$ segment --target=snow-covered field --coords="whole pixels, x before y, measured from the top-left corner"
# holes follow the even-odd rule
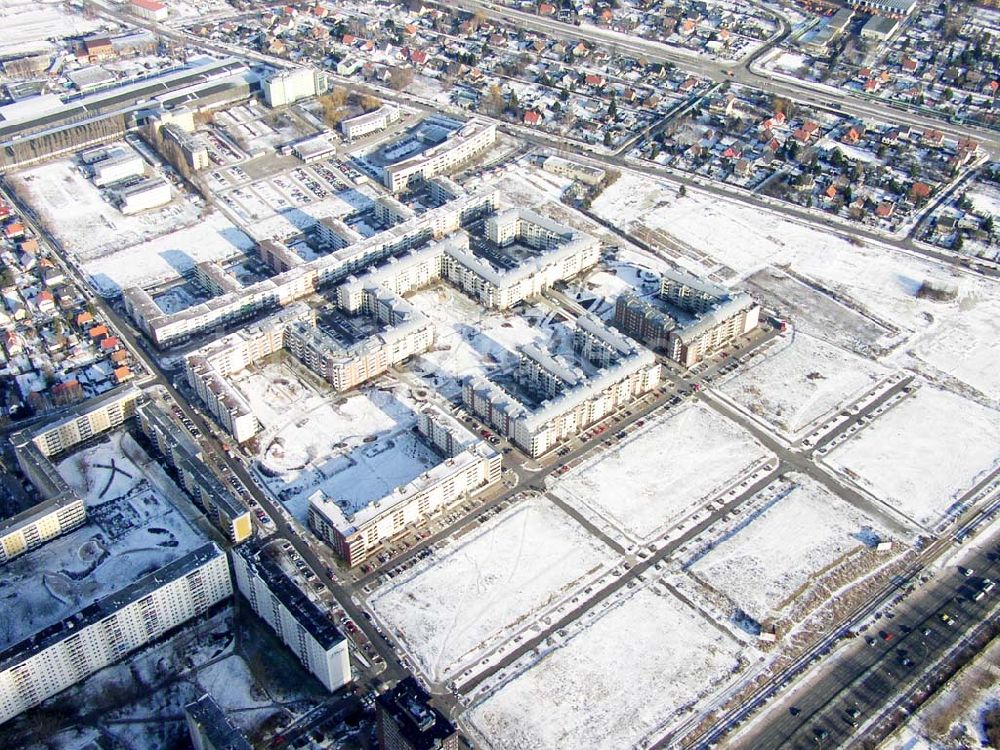
[[[480,747],[496,750],[579,750],[623,750],[644,745],[664,734],[686,709],[717,688],[737,669],[737,644],[676,598],[644,588],[542,659],[467,712],[464,717]]]
[[[429,557],[376,593],[369,602],[375,614],[399,637],[421,668],[433,680],[443,682],[480,657],[485,649],[498,646],[527,625],[545,608],[578,587],[611,560],[610,550],[547,500],[539,497],[527,499],[455,543],[440,556]]]
[[[885,367],[801,332],[792,331],[742,366],[720,383],[719,390],[746,410],[762,418],[788,438],[798,437],[813,424],[845,403],[869,390],[890,373]]]
[[[530,307],[526,315],[488,311],[461,292],[443,284],[411,294],[407,299],[434,322],[436,329],[434,348],[416,358],[412,369],[427,379],[434,389],[449,397],[461,393],[461,383],[465,378],[487,375],[497,369],[504,369],[517,363],[516,346],[532,342],[547,345],[554,335],[550,317],[540,310]]]
[[[681,407],[605,452],[599,454],[555,483],[554,493],[578,509],[608,521],[627,538],[637,541],[646,540],[680,521],[708,499],[770,454],[744,430],[701,403],[692,403]]]
[[[168,499],[181,494],[157,462],[150,459],[126,432],[118,431],[105,440],[60,461],[57,468],[69,484],[83,495],[89,512],[87,524],[8,563],[0,580],[0,650],[121,588],[196,548],[205,541]]]
[[[961,496],[1000,464],[1000,413],[944,390],[925,385],[915,395],[892,408],[855,436],[834,449],[826,458],[826,463],[850,476],[861,486],[914,520],[929,526],[937,525]]]
[[[719,544],[715,545],[690,568],[697,576],[727,596],[741,609],[759,622],[778,613],[811,578],[848,553],[885,535],[870,517],[856,509],[807,476],[791,473],[761,492],[768,497],[766,510]]]
[[[414,403],[399,391],[370,388],[339,396],[324,388],[318,388],[286,359],[234,375],[233,382],[247,398],[263,428],[258,440],[260,447],[258,458],[265,472],[265,481],[295,517],[304,521],[308,510],[308,496],[319,490],[356,506],[414,478],[428,467],[439,462],[437,456],[407,432],[415,421]]]
[[[24,192],[41,218],[60,242],[80,261],[91,260],[194,223],[198,220],[198,210],[181,196],[166,206],[126,216],[102,196],[100,190],[92,184],[69,159],[50,162],[19,172],[11,180],[16,189]]]
[[[0,46],[0,54],[5,58],[56,49],[53,41],[66,37],[85,35],[101,28],[101,21],[97,18],[87,19],[82,14],[66,12],[61,3],[43,2],[36,0],[5,0],[0,5],[0,19],[4,32]]]
[[[201,261],[219,261],[245,255],[254,245],[253,241],[220,213],[212,212],[192,226],[174,231],[83,264],[84,270],[89,274],[98,290],[105,293],[135,285],[146,287],[166,282],[180,277]]]
[[[716,273],[733,282],[770,265],[789,264],[800,275],[816,282],[843,303],[907,334],[938,329],[946,336],[964,320],[992,320],[989,311],[978,311],[1000,297],[1000,289],[991,280],[941,268],[938,264],[870,241],[858,242],[837,228],[818,229],[789,220],[779,214],[690,189],[684,198],[677,197],[677,189],[651,177],[627,171],[592,203],[594,213],[626,230],[642,224],[666,232],[689,248],[676,262],[703,276]],[[959,298],[947,304],[916,298],[916,292],[926,278],[944,279],[958,285]],[[974,332],[975,341],[991,341],[992,329],[984,321]],[[982,371],[978,363],[972,369]]]

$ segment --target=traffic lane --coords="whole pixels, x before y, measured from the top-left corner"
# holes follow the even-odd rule
[[[881,618],[869,631],[868,635],[877,638],[875,647],[868,646],[860,639],[846,651],[836,657],[828,667],[827,673],[796,698],[793,712],[784,710],[769,719],[768,723],[735,746],[745,748],[766,747],[782,747],[803,725],[819,720],[825,708],[835,701],[844,689],[899,645],[895,640],[903,623],[914,627],[914,633],[905,634],[904,641],[921,632],[912,623],[924,620],[931,622],[947,602],[952,602],[963,583],[954,568],[949,572],[937,582],[935,591],[926,593],[901,606],[894,618]],[[986,575],[996,579],[1000,565],[977,553],[973,559]],[[890,645],[878,638],[878,630],[894,630],[894,638]],[[883,691],[877,689],[870,700],[884,699]],[[937,625],[931,624],[932,632],[937,629]]]
[[[917,683],[922,676],[921,666],[937,660],[962,639],[967,631],[978,625],[993,608],[996,601],[987,595],[978,602],[969,597],[969,579],[953,570],[951,576],[941,582],[940,590],[929,595],[933,605],[921,607],[920,612],[902,612],[879,628],[879,632],[892,633],[892,639],[887,641],[879,635],[875,636],[874,659],[856,658],[853,663],[858,674],[829,701],[813,700],[799,715],[808,717],[787,739],[788,745],[811,737],[819,727],[829,732],[831,738],[848,740],[855,732],[848,721],[840,721],[851,707],[859,704],[865,707],[861,718],[866,718],[893,699],[902,689]],[[980,558],[980,562],[987,566],[980,571],[991,578],[1000,573],[1000,564]],[[956,620],[950,627],[939,618],[943,612]],[[806,708],[820,702],[820,709],[809,716]],[[911,628],[910,633],[901,633],[901,624]],[[905,658],[914,662],[910,667],[902,663]],[[842,676],[830,683],[842,683]],[[929,629],[930,635],[924,635],[924,629]]]

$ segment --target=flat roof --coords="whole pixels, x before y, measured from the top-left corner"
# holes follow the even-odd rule
[[[442,742],[456,733],[456,726],[448,720],[445,715],[430,705],[430,696],[412,676],[398,682],[396,686],[377,697],[377,702],[381,710],[392,717],[400,732],[413,750],[432,750],[440,747]]]

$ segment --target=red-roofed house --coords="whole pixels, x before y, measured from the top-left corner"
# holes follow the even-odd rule
[[[542,120],[541,113],[534,110],[529,110],[524,113],[523,120],[524,124],[531,125],[538,125]]]
[[[120,384],[126,382],[134,377],[130,369],[123,365],[122,367],[116,368],[113,372],[116,382]]]
[[[551,4],[542,2],[538,8],[538,14],[544,16],[550,16],[554,15],[556,11],[556,7]]]
[[[910,191],[911,197],[918,199],[925,199],[929,197],[932,191],[930,186],[923,182],[915,182]]]
[[[884,201],[879,203],[874,213],[881,218],[888,218],[892,216],[896,205],[888,201]]]
[[[103,351],[108,352],[117,350],[119,346],[119,341],[117,337],[113,336],[109,336],[101,340],[100,346]]]

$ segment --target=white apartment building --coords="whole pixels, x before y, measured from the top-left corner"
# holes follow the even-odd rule
[[[304,303],[296,303],[272,315],[253,325],[215,341],[187,356],[185,360],[185,368],[188,382],[217,421],[239,444],[252,438],[258,431],[258,422],[248,401],[229,381],[229,376],[245,369],[254,363],[285,348],[285,328],[299,321],[314,322],[314,312]]]
[[[145,576],[119,591],[84,608],[72,616],[41,631],[0,653],[0,722],[6,721],[124,657],[232,595],[232,586],[227,558],[215,544],[210,543]]]
[[[371,112],[345,120],[340,123],[342,134],[348,140],[354,140],[385,129],[391,124],[399,120],[400,112],[397,107],[390,105],[384,105]]]
[[[586,377],[582,371],[533,347],[521,347],[522,360],[518,374],[526,386],[545,399],[533,410],[487,378],[472,378],[463,386],[463,402],[468,409],[500,434],[510,439],[534,458],[546,453],[567,438],[572,437],[656,387],[660,382],[661,368],[652,352],[610,330],[594,316],[582,316],[577,321],[577,330],[574,334],[574,347],[578,354],[601,368],[592,377]]]
[[[616,306],[615,318],[617,325],[629,334],[646,341],[655,341],[655,345],[663,348],[670,358],[687,366],[693,365],[715,351],[759,326],[760,306],[748,293],[731,291],[727,288],[679,271],[667,270],[661,277],[659,298],[682,310],[697,315],[693,322],[682,326],[667,313],[648,301],[631,298]]]
[[[325,79],[320,72],[309,67],[300,67],[295,69],[276,72],[263,80],[262,87],[265,101],[269,107],[275,107],[286,106],[302,99],[311,97],[325,90]]]
[[[230,553],[238,589],[256,612],[294,653],[308,670],[332,693],[352,681],[351,667],[347,640],[322,609],[307,597],[281,569],[277,561],[270,556],[268,550],[253,541],[233,548]]]
[[[350,567],[358,565],[374,552],[382,542],[395,537],[442,509],[447,508],[499,481],[501,474],[501,457],[486,442],[471,434],[454,419],[434,407],[428,407],[417,421],[418,432],[446,457],[443,461],[412,481],[395,488],[390,494],[369,503],[349,517],[335,501],[318,492],[309,499],[309,527],[321,538],[328,542]]]
[[[93,399],[88,400],[72,408],[59,419],[32,432],[31,439],[45,457],[50,457],[100,433],[114,428],[122,424],[135,413],[135,408],[141,393],[134,385],[128,384],[113,389]]]
[[[71,492],[44,501],[14,516],[0,521],[0,565],[31,550],[80,526],[86,521],[86,511],[82,498]]]
[[[319,286],[331,285],[388,258],[424,244],[430,239],[442,237],[457,230],[465,223],[476,217],[496,210],[498,194],[494,187],[471,194],[464,194],[456,199],[364,240],[359,241],[309,262],[303,262],[270,278],[172,314],[164,314],[148,292],[138,286],[124,289],[123,300],[130,316],[157,346],[167,346],[177,344],[197,334],[221,325],[229,325],[256,315],[262,310],[284,306],[313,292]]]
[[[384,184],[393,193],[403,192],[438,175],[448,172],[482,153],[496,142],[496,127],[494,123],[476,118],[472,118],[459,130],[442,143],[410,159],[388,166],[384,170]]]
[[[133,15],[150,21],[161,22],[166,20],[169,15],[169,10],[167,6],[155,0],[129,0],[128,8]]]

